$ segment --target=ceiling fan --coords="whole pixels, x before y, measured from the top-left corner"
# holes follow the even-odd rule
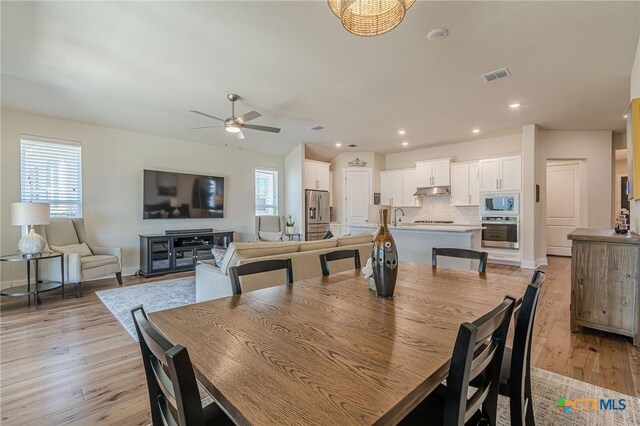
[[[273,127],[258,125],[246,124],[246,122],[253,120],[261,116],[261,114],[255,111],[251,111],[239,117],[235,117],[235,103],[240,97],[236,94],[227,94],[228,99],[232,104],[232,113],[230,118],[223,119],[195,110],[190,110],[190,112],[206,117],[222,122],[224,124],[194,127],[191,129],[201,129],[224,126],[225,130],[229,133],[236,134],[237,139],[245,139],[242,130],[244,128],[254,130],[270,132],[275,133],[279,133],[281,129]]]

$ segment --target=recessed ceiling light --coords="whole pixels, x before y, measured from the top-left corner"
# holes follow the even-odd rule
[[[404,146],[408,146],[409,143],[407,141],[403,141],[405,142],[402,142],[403,147]]]
[[[397,134],[398,133],[400,135],[404,135],[406,134],[406,130],[398,130]]]
[[[628,117],[628,115],[626,114],[622,116],[624,117],[622,118],[627,119]]]
[[[474,129],[473,128],[472,132],[477,134],[478,133],[480,132],[480,129],[476,129],[478,128]]]
[[[436,28],[432,30],[427,34],[427,39],[431,41],[438,41],[443,39],[447,37],[449,33],[449,31],[445,28]]]
[[[336,148],[337,147],[341,147],[343,145],[340,143],[335,143]]]
[[[509,105],[509,108],[514,109],[516,109],[520,107],[522,105],[519,103],[514,103]]]

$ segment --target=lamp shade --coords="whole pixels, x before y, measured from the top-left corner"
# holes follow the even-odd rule
[[[375,205],[371,204],[373,205],[369,205],[368,214],[368,222],[372,224],[380,224],[380,210],[388,210],[387,217],[387,223],[388,225],[390,220],[391,214],[391,205]]]
[[[11,204],[11,217],[12,225],[45,225],[50,223],[50,207],[49,203],[16,202]]]

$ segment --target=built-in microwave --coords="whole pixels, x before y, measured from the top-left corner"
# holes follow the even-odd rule
[[[480,193],[480,214],[483,216],[491,216],[489,215],[498,216],[512,215],[516,216],[519,215],[519,193]]]

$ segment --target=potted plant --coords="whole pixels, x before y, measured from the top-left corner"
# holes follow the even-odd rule
[[[295,233],[295,221],[292,220],[292,216],[290,213],[287,217],[286,224],[285,223],[286,229],[286,233],[287,235],[291,235]]]

